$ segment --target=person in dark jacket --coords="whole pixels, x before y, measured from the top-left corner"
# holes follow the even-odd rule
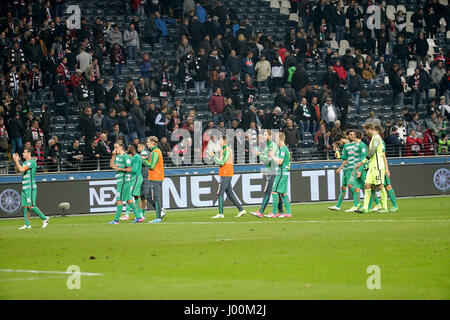
[[[291,85],[293,89],[297,92],[301,91],[307,84],[308,82],[308,78],[306,73],[302,67],[301,65],[297,65],[297,67],[292,77]]]
[[[46,104],[42,104],[41,109],[41,114],[40,121],[39,125],[42,130],[44,134],[44,140],[46,146],[50,137],[51,118],[49,106]]]
[[[101,127],[102,131],[105,131],[109,133],[113,131],[114,126],[117,122],[116,115],[116,111],[114,108],[110,108],[109,110],[109,114],[107,115],[103,118]]]
[[[407,82],[409,87],[411,87],[412,103],[412,104],[415,108],[421,101],[426,85],[426,80],[422,74],[421,73],[419,68],[416,68],[414,74],[408,78]]]
[[[96,132],[96,128],[94,120],[92,116],[92,108],[88,107],[84,109],[84,112],[80,119],[80,126],[81,136],[84,137],[84,141],[87,142],[91,141],[95,136]]]
[[[415,51],[415,55],[417,63],[417,64],[421,63],[424,66],[426,66],[429,47],[427,40],[426,38],[425,40],[424,33],[420,31],[418,39],[417,37],[413,43],[413,44]]]
[[[340,119],[342,127],[345,128],[346,126],[346,120],[348,112],[349,104],[349,100],[350,98],[347,89],[347,82],[345,81],[341,81],[335,90],[335,104],[340,113]]]
[[[237,54],[235,50],[231,50],[230,54],[227,59],[226,61],[225,68],[226,66],[226,71],[230,74],[238,73],[239,75],[241,72],[241,62],[238,58]]]
[[[23,123],[20,118],[20,113],[17,112],[12,120],[11,120],[9,128],[9,137],[11,140],[12,145],[11,154],[17,153],[21,153],[22,151],[23,142],[22,139],[25,133],[25,129]]]
[[[55,103],[57,110],[57,114],[66,117],[67,120],[68,116],[68,105],[69,101],[68,96],[68,90],[65,83],[63,76],[59,76],[59,81],[57,85],[55,86],[53,94],[54,96]]]
[[[113,103],[114,98],[118,92],[117,86],[114,83],[112,79],[110,79],[105,87],[105,103],[106,107],[110,108],[112,101]]]
[[[399,36],[397,40],[397,44],[394,46],[393,53],[396,58],[397,58],[398,62],[407,67],[408,66],[407,61],[409,60],[407,60],[409,53],[409,49],[407,45],[404,41],[403,37]]]
[[[401,69],[400,69],[398,64],[394,63],[389,73],[389,82],[392,88],[393,92],[393,105],[399,106],[403,106],[404,92],[404,90],[401,78]]]
[[[355,100],[355,104],[358,112],[359,114],[360,102],[360,92],[362,88],[362,84],[363,84],[361,76],[355,73],[355,70],[352,68],[350,68],[347,80],[347,83],[349,91],[352,95],[354,100]]]
[[[126,147],[133,141],[133,139],[137,138],[137,124],[136,119],[132,113],[128,114],[126,110],[122,109],[118,118],[118,122],[120,129],[120,130],[123,134],[124,138],[124,143]]]
[[[153,49],[153,45],[157,42],[159,34],[159,31],[157,27],[154,13],[150,13],[149,17],[150,18],[146,20],[144,27],[144,38],[152,47]]]

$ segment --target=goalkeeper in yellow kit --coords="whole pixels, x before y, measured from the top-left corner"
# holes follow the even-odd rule
[[[363,127],[367,135],[371,137],[371,140],[366,158],[362,161],[355,165],[358,170],[364,163],[369,162],[369,169],[368,169],[364,187],[365,190],[364,203],[361,213],[368,213],[372,186],[379,189],[381,197],[381,203],[382,207],[379,211],[380,213],[384,213],[388,212],[387,207],[387,194],[384,186],[386,170],[384,158],[384,142],[372,123],[366,123]]]

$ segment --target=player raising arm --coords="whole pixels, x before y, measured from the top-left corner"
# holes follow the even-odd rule
[[[278,150],[278,146],[272,139],[272,134],[271,130],[265,130],[263,136],[266,142],[263,154],[257,149],[254,150],[254,152],[266,166],[265,168],[266,178],[266,184],[264,192],[264,196],[263,201],[260,208],[258,212],[253,212],[251,214],[261,218],[269,202],[271,195],[276,174],[276,169],[278,166],[272,158],[267,155],[270,150],[272,154],[276,154]],[[278,212],[283,215],[283,205],[282,200],[283,199],[279,198]]]
[[[269,218],[278,217],[292,217],[291,208],[287,192],[288,188],[288,181],[290,165],[290,152],[288,148],[285,144],[285,134],[281,132],[277,135],[278,152],[274,155],[270,150],[268,153],[269,157],[271,157],[275,162],[278,165],[272,191],[273,203],[273,208],[271,213],[264,216]],[[286,214],[275,214],[278,207],[278,201],[279,197],[281,197],[286,208]]]
[[[30,215],[32,211],[41,218],[42,222],[42,228],[46,228],[50,219],[44,215],[36,205],[37,187],[35,178],[36,166],[37,168],[36,162],[32,157],[32,149],[26,147],[23,152],[23,157],[25,162],[23,167],[20,163],[20,157],[18,153],[13,154],[13,159],[15,163],[15,168],[17,172],[22,173],[22,185],[21,204],[24,208],[24,213],[25,225],[19,228],[18,230],[31,229],[30,220]]]
[[[140,213],[135,204],[132,200],[131,193],[131,159],[124,151],[122,142],[116,142],[114,145],[114,149],[112,153],[112,157],[110,161],[110,167],[116,171],[115,177],[117,182],[116,203],[117,208],[114,220],[107,224],[119,224],[119,220],[122,210],[124,201],[131,207],[136,218],[132,223],[139,223],[144,221]]]

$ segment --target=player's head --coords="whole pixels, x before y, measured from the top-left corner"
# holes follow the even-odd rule
[[[272,139],[272,133],[270,129],[266,129],[265,131],[264,129],[264,137],[265,141],[268,141]]]
[[[374,128],[377,133],[381,135],[384,131],[382,127],[379,125],[375,125]]]
[[[355,131],[351,129],[349,130],[347,130],[347,136],[350,141],[354,141],[355,139]]]
[[[132,155],[135,155],[137,151],[137,147],[133,144],[130,144],[128,147],[128,148],[127,152]]]
[[[142,141],[140,141],[137,146],[137,151],[140,152],[146,149],[146,142]]]
[[[31,158],[32,152],[32,148],[25,147],[23,153],[23,159],[28,160]]]
[[[337,134],[339,135],[336,135],[335,141],[339,144],[341,145],[345,143],[347,141],[346,137],[342,134]],[[328,128],[327,131],[329,130]]]
[[[356,139],[361,140],[362,140],[363,136],[363,132],[361,130],[357,130],[356,129],[355,134]]]
[[[147,138],[147,147],[150,149],[156,146],[158,142],[158,138],[155,136],[151,136]]]
[[[120,153],[123,153],[124,151],[124,146],[122,142],[115,142],[114,145],[115,150]]]
[[[286,137],[284,133],[283,132],[279,132],[277,136],[277,144],[279,145],[284,144],[285,140],[285,136]]]
[[[363,127],[367,135],[371,137],[376,133],[375,127],[373,123],[365,123]]]
[[[220,142],[222,146],[226,146],[227,144],[227,138],[226,134],[223,134],[220,140]]]

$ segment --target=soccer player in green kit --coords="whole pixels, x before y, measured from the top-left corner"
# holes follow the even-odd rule
[[[42,222],[42,228],[46,228],[50,219],[44,215],[36,205],[37,187],[35,178],[35,174],[37,166],[36,161],[32,157],[32,148],[25,148],[23,152],[23,157],[25,161],[23,167],[20,163],[20,157],[18,153],[13,154],[13,159],[15,163],[15,167],[16,171],[22,173],[22,196],[21,194],[22,201],[21,203],[24,208],[24,213],[25,225],[19,228],[18,230],[31,229],[30,220],[30,215],[32,211],[41,218]]]
[[[355,164],[354,159],[355,153],[354,149],[355,145],[354,141],[355,137],[355,133],[352,129],[346,133],[348,138],[347,140],[344,136],[340,136],[337,141],[342,147],[342,154],[340,157],[343,161],[341,165],[336,171],[337,175],[343,170],[342,184],[341,191],[339,195],[337,204],[334,206],[328,207],[329,210],[339,211],[347,189],[348,183],[351,178]]]
[[[124,201],[131,207],[136,218],[132,223],[139,223],[144,221],[138,209],[132,199],[131,194],[132,187],[131,184],[131,172],[132,170],[130,157],[124,152],[124,148],[122,142],[116,142],[114,145],[114,149],[112,153],[112,157],[110,161],[110,167],[116,171],[115,177],[117,183],[116,202],[117,208],[114,220],[107,224],[119,224],[119,220],[122,210]]]
[[[290,166],[290,152],[288,148],[285,144],[285,133],[279,132],[276,139],[279,148],[276,154],[272,153],[272,151],[268,151],[268,155],[278,166],[276,172],[276,176],[273,185],[272,193],[273,201],[273,207],[272,212],[264,216],[269,218],[280,217],[292,217],[291,208],[288,195],[287,193],[288,189],[288,181]],[[278,208],[279,199],[280,195],[286,208],[286,214],[276,214],[276,211]]]
[[[352,175],[348,183],[348,188],[352,191],[353,195],[353,206],[349,209],[344,212],[354,212],[358,210],[359,203],[360,199],[360,188],[363,188],[366,176],[366,170],[365,166],[361,166],[358,170],[355,169],[352,173]],[[366,156],[367,152],[367,148],[366,144],[362,141],[363,133],[358,129],[355,133],[355,141],[354,139],[355,146],[354,150],[355,152],[354,159],[355,163],[359,163],[359,162],[363,161]]]
[[[381,196],[381,201],[382,209],[378,212],[383,213],[388,212],[387,207],[387,194],[384,186],[386,170],[384,155],[384,142],[372,123],[366,123],[363,127],[367,135],[371,137],[371,140],[366,158],[362,161],[356,164],[356,169],[359,169],[364,163],[369,162],[369,169],[368,169],[364,187],[365,191],[364,203],[363,208],[359,211],[362,213],[369,213],[369,204],[372,192],[372,185],[379,189]]]
[[[142,160],[136,149],[137,147],[133,145],[129,145],[128,149],[128,153],[131,157],[131,196],[134,197],[136,206],[140,213],[143,219],[145,219],[143,216],[143,211],[140,207],[141,186],[143,182],[142,169]],[[127,222],[129,219],[128,213],[131,207],[128,203],[125,214],[119,219]]]
[[[271,130],[265,130],[263,136],[266,143],[264,148],[264,152],[262,153],[256,148],[254,152],[266,166],[265,165],[266,181],[266,186],[264,192],[264,196],[263,201],[260,208],[258,212],[251,212],[251,214],[261,218],[269,202],[271,195],[275,178],[277,165],[268,155],[269,150],[274,154],[276,154],[278,150],[278,146],[272,139],[272,134]],[[283,205],[281,197],[279,197],[278,212],[277,214],[283,214]]]

